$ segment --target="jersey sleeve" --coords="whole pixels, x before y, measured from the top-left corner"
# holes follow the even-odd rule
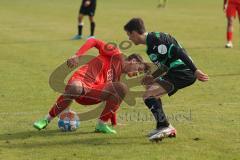
[[[103,41],[93,38],[89,38],[91,39],[88,39],[84,45],[77,51],[76,55],[79,56],[84,55],[86,52],[92,48],[94,48],[98,49],[100,55],[107,56],[112,56],[118,54],[120,54],[120,52],[117,47],[112,44],[103,42]]]
[[[99,50],[100,51],[103,47],[105,44],[103,41],[95,39],[96,38],[91,38],[87,40],[83,45],[76,53],[77,56],[79,56],[83,55],[89,50],[92,48],[95,48]]]
[[[194,73],[197,69],[197,68],[191,59],[184,50],[183,48],[178,47],[173,44],[169,47],[168,57],[175,59],[181,59]]]

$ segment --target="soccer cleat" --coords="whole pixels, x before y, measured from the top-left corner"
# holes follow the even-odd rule
[[[96,126],[95,131],[98,132],[112,134],[116,134],[117,132],[106,124],[102,123],[98,123]]]
[[[228,42],[225,46],[225,48],[233,48],[233,46],[232,42]]]
[[[76,35],[71,39],[74,40],[79,40],[83,38],[83,36],[81,35]]]
[[[155,129],[150,132],[149,133],[147,136],[150,137],[159,132],[163,129],[167,127],[162,127],[160,128]],[[169,127],[173,128],[173,127],[170,123]]]
[[[155,129],[150,132],[149,133],[147,136],[150,137],[154,135],[155,134],[161,130],[159,129]]]
[[[44,118],[45,119],[36,120],[38,121],[34,122],[33,127],[39,130],[41,130],[45,128],[46,128],[49,123],[49,121],[48,120]]]
[[[151,135],[149,138],[149,140],[153,142],[153,141],[157,142],[160,141],[165,138],[168,137],[173,138],[171,137],[176,137],[176,129],[171,125],[167,126],[169,127],[165,127],[163,128],[158,130],[158,133],[156,130],[155,134]]]

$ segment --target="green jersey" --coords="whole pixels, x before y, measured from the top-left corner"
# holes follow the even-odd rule
[[[181,68],[182,65],[184,69],[185,68],[187,67],[195,72],[196,68],[191,59],[187,56],[186,52],[179,44],[175,38],[170,35],[166,33],[158,32],[152,32],[147,34],[146,41],[147,49],[146,51],[151,61],[155,64],[156,64],[161,70],[162,66],[166,66],[169,69],[177,67]]]

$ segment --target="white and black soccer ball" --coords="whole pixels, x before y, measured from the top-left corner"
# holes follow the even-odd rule
[[[59,117],[58,124],[58,126],[60,130],[65,132],[70,131],[75,131],[78,127],[79,129],[80,123],[79,118],[76,112],[75,112],[71,110],[67,109],[68,110],[64,110],[58,117]]]

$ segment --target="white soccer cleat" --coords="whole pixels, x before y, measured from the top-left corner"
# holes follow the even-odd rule
[[[156,129],[152,130],[151,132],[149,132],[147,136],[150,137],[159,132],[161,129]]]
[[[150,137],[149,136],[149,140],[153,142],[154,141],[158,142],[159,141],[160,141],[164,138],[168,137],[172,138],[170,137],[176,137],[176,129],[171,125],[167,126],[169,127],[165,127],[159,130],[157,131],[159,132],[155,131],[157,132]]]
[[[225,48],[233,48],[233,46],[232,42],[228,42],[225,46]]]

